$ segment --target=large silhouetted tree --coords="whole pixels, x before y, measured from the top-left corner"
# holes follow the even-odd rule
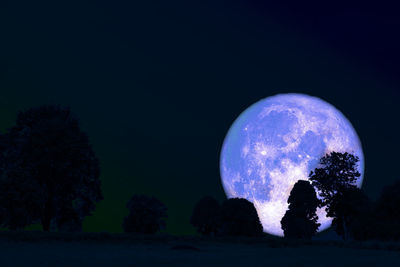
[[[153,234],[159,231],[164,229],[166,227],[167,211],[167,207],[159,200],[153,197],[142,195],[135,195],[128,201],[127,206],[129,212],[128,216],[125,217],[122,226],[125,232],[132,232],[149,234]]]
[[[356,187],[348,187],[333,196],[330,203],[330,207],[326,215],[333,218],[332,225],[335,229],[336,233],[345,239],[352,238],[362,240],[368,238],[368,231],[370,230],[366,222],[369,221],[369,217],[371,214],[371,210],[372,206],[370,201],[366,195],[364,194],[362,190]]]
[[[320,204],[313,186],[307,181],[299,180],[294,186],[288,199],[289,207],[281,221],[282,228],[285,237],[294,238],[310,239],[316,232],[320,224],[317,223],[318,217],[316,214],[316,209]]]
[[[207,196],[203,198],[196,204],[194,208],[193,213],[190,219],[190,223],[196,228],[198,232],[204,235],[216,235],[219,227],[220,212],[221,208],[217,200],[212,197]]]
[[[221,207],[220,224],[219,234],[226,236],[257,236],[263,234],[263,229],[261,224],[256,210],[253,204],[246,199],[238,198],[232,198],[223,202]]]
[[[40,220],[44,230],[49,231],[52,223],[60,228],[62,223],[71,219],[81,223],[83,217],[89,215],[95,209],[95,203],[102,199],[99,175],[99,163],[85,133],[81,131],[77,118],[72,114],[69,108],[58,106],[43,106],[32,108],[18,114],[15,126],[8,130],[2,138],[1,153],[2,160],[1,167],[1,183],[9,186],[8,194],[13,194],[13,199],[21,205],[12,205],[0,200],[0,210],[8,210],[10,214],[19,213],[19,209],[28,210],[31,214],[24,219],[24,225],[30,224],[36,220]],[[6,194],[5,189],[0,189],[0,199],[4,200]],[[6,221],[10,219],[7,214],[2,219]]]
[[[326,208],[328,216],[333,217],[337,226],[340,221],[341,225],[338,229],[344,229],[342,230],[338,230],[339,232],[343,231],[343,237],[346,238],[347,228],[345,214],[338,208],[344,208],[337,204],[343,198],[342,194],[356,188],[356,183],[359,176],[361,175],[357,169],[359,158],[349,153],[331,152],[320,159],[320,163],[321,167],[310,172],[309,178],[313,186],[317,189],[319,194],[323,199],[323,204]],[[339,215],[343,218],[338,218]]]

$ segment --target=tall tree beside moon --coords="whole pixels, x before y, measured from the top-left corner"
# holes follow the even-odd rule
[[[342,113],[330,104],[318,98],[302,94],[281,94],[263,99],[249,107],[238,117],[229,130],[223,144],[220,160],[220,169],[223,186],[228,198],[241,197],[254,203],[265,232],[279,236],[283,236],[280,221],[288,208],[287,199],[294,184],[299,180],[308,180],[309,173],[317,167],[321,157],[333,151],[351,153],[360,158],[358,169],[361,175],[357,181],[357,186],[361,187],[364,170],[364,158],[361,144],[356,132],[351,124]],[[330,227],[331,218],[327,218],[324,208],[317,210],[320,225],[318,232]]]

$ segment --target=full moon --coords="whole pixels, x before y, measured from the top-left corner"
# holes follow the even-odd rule
[[[360,141],[352,125],[340,111],[330,104],[318,98],[302,94],[280,94],[263,99],[247,108],[234,122],[227,134],[222,147],[220,159],[220,170],[223,187],[228,198],[245,198],[253,203],[257,211],[265,232],[278,236],[283,236],[280,222],[288,207],[287,200],[294,184],[299,180],[308,180],[308,174],[318,166],[320,158],[333,151],[351,153],[359,157],[358,169],[361,175],[357,181],[357,186],[361,187],[364,171],[364,158]],[[331,218],[326,217],[325,208],[317,209],[320,226],[318,231],[326,230],[331,224]]]

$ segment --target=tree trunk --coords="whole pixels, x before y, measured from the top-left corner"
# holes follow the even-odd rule
[[[54,195],[54,191],[52,187],[50,186],[48,189],[48,197],[45,204],[44,211],[41,222],[42,223],[43,231],[47,231],[46,232],[50,231],[50,227],[52,216],[53,207]]]
[[[42,220],[42,225],[43,231],[49,232],[50,228],[50,221],[48,217],[44,216],[44,218]]]

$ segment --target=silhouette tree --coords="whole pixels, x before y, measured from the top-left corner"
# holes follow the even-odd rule
[[[204,235],[216,235],[220,224],[219,219],[220,211],[221,209],[219,203],[212,197],[207,196],[203,198],[195,205],[192,216],[191,215],[190,223],[196,228],[198,232]]]
[[[400,179],[389,186],[385,186],[381,194],[378,199],[374,208],[374,213],[376,216],[375,226],[373,229],[374,238],[378,239],[389,240],[399,240],[400,238]]]
[[[323,206],[326,206],[327,216],[335,218],[336,226],[340,221],[341,225],[338,229],[339,232],[347,233],[346,219],[344,218],[345,214],[341,211],[336,209],[343,207],[338,204],[343,197],[344,192],[356,188],[356,182],[360,174],[357,169],[358,157],[348,153],[331,152],[320,159],[321,168],[317,168],[313,171],[310,172],[309,178],[313,186],[317,189],[319,194],[323,199]],[[346,234],[344,234],[342,238],[346,238]],[[338,218],[339,214],[343,218]]]
[[[246,199],[238,198],[232,198],[223,202],[221,208],[220,227],[218,233],[224,236],[257,236],[263,234],[263,229],[261,224],[256,210],[253,204]]]
[[[310,239],[316,232],[320,224],[317,223],[318,217],[316,214],[316,210],[320,203],[313,187],[308,181],[299,180],[294,186],[288,199],[289,207],[281,221],[282,228],[285,237],[293,238]]]
[[[149,234],[153,234],[165,228],[166,226],[167,211],[167,207],[160,201],[156,198],[142,195],[135,195],[128,201],[127,206],[129,212],[128,216],[125,217],[122,226],[125,232],[133,232]]]
[[[78,121],[71,113],[70,108],[58,106],[43,106],[32,108],[18,114],[15,126],[8,130],[3,137],[1,157],[5,159],[1,167],[3,183],[11,185],[16,197],[22,200],[21,206],[26,210],[29,205],[29,199],[35,199],[35,205],[29,208],[32,214],[26,219],[24,224],[30,224],[39,217],[44,231],[50,231],[50,224],[64,221],[56,218],[66,217],[65,210],[72,209],[74,214],[81,222],[83,217],[89,215],[95,209],[95,203],[102,199],[99,176],[99,164],[86,135],[80,130]],[[30,187],[30,195],[26,196],[26,187]],[[16,211],[18,207],[14,206],[7,209]],[[5,193],[1,189],[1,194],[3,199]]]
[[[389,186],[385,186],[380,196],[377,201],[376,209],[379,214],[379,217],[385,220],[389,220],[396,221],[400,223],[400,181],[396,181],[396,182]]]
[[[351,238],[362,240],[367,239],[369,228],[365,222],[369,221],[368,217],[371,215],[371,203],[367,196],[363,192],[362,190],[356,187],[348,187],[334,195],[330,204],[330,208],[327,213],[327,216],[333,218],[332,225],[338,235],[343,237],[344,240]]]

